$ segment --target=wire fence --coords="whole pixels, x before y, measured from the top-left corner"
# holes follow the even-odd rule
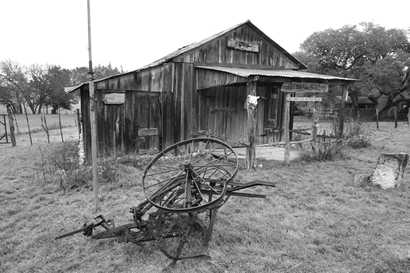
[[[70,113],[44,114],[14,114],[10,111],[7,112],[9,113],[0,115],[0,142],[2,145],[23,146],[32,145],[38,143],[42,143],[63,142],[73,140],[78,140],[81,134],[81,125],[80,116],[78,111]]]

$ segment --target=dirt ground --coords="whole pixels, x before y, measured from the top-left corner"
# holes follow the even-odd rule
[[[410,166],[405,173],[406,184],[400,188],[385,190],[360,186],[354,183],[353,176],[359,173],[370,173],[380,152],[410,152],[410,127],[401,122],[396,130],[391,123],[382,123],[378,132],[373,124],[365,124],[373,145],[368,148],[344,150],[344,159],[324,162],[294,162],[289,166],[276,162],[259,162],[263,167],[251,172],[241,170],[236,178],[243,182],[259,179],[278,183],[276,188],[254,190],[266,193],[267,199],[232,198],[220,209],[209,252],[211,259],[179,261],[172,272],[306,272],[341,273],[410,272]],[[55,236],[81,226],[84,221],[89,220],[94,216],[91,190],[87,188],[73,190],[63,193],[57,185],[44,183],[38,173],[39,147],[46,148],[46,144],[37,144],[33,146],[1,147],[0,155],[0,272],[159,272],[171,262],[149,243],[143,245],[121,244],[114,241],[93,241],[81,236],[54,241]],[[103,209],[101,213],[121,224],[129,220],[128,208],[143,201],[140,184],[141,170],[123,165],[120,169],[119,180],[116,184],[103,184],[101,188]]]

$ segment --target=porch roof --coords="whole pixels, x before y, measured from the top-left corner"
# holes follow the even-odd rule
[[[347,83],[351,82],[356,81],[356,79],[340,77],[336,76],[314,73],[307,72],[303,71],[287,70],[278,70],[260,69],[237,67],[211,66],[204,66],[200,65],[195,67],[199,69],[210,70],[218,72],[228,73],[243,78],[248,78],[254,76],[260,76],[270,78],[278,78],[292,80],[308,80],[313,81],[315,80],[323,82],[342,82]]]

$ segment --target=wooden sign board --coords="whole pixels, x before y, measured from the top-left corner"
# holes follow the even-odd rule
[[[259,51],[259,44],[258,42],[250,41],[246,41],[232,38],[228,40],[227,45],[228,48],[256,53],[260,52]]]
[[[319,83],[301,82],[286,82],[282,84],[281,91],[284,92],[289,92],[308,93],[327,93],[328,91],[328,84]]]
[[[152,136],[157,136],[158,134],[158,128],[139,128],[138,131],[138,135],[139,137]]]
[[[320,97],[288,97],[287,99],[288,101],[299,102],[321,102],[322,100],[322,98]]]
[[[107,104],[123,104],[125,101],[125,93],[106,93],[108,94],[104,94],[103,99],[104,103]]]

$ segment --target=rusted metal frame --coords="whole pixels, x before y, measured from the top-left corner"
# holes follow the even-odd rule
[[[92,236],[92,233],[95,228],[99,226],[102,226],[106,231],[110,230],[110,228],[107,224],[111,221],[104,220],[106,219],[101,215],[100,215],[96,217],[95,216],[95,220],[99,220],[95,223],[93,223],[86,225],[84,225],[84,227],[74,231],[61,235],[55,238],[55,240],[61,239],[81,232],[86,236]]]
[[[276,183],[267,182],[265,181],[264,181],[257,180],[246,183],[230,183],[230,187],[226,191],[230,193],[235,191],[244,189],[257,186],[261,186],[276,187]]]
[[[188,229],[178,232],[167,233],[158,235],[151,229],[156,225],[160,223],[161,219],[167,219],[168,215],[174,215],[160,209],[150,215],[149,220],[142,220],[142,216],[150,210],[155,205],[147,199],[136,207],[130,209],[134,219],[133,223],[122,225],[118,227],[109,226],[107,221],[102,217],[100,222],[86,226],[79,230],[69,233],[67,236],[82,232],[86,235],[90,236],[94,239],[118,238],[122,242],[130,242],[137,243],[155,240],[159,238],[164,238],[179,237],[180,241],[176,250],[176,255],[167,253],[163,251],[165,255],[175,261],[187,258],[193,258],[198,256],[181,257],[181,253],[185,243],[190,234],[188,230],[193,228],[192,223],[188,223]],[[191,221],[193,221],[193,217],[199,213],[205,211],[209,212],[209,226],[204,228],[205,235],[204,240],[204,246],[208,245],[212,235],[213,227],[216,221],[217,209],[226,202],[230,196],[234,196],[260,198],[264,198],[264,195],[236,191],[256,186],[269,186],[274,187],[275,183],[258,180],[243,184],[234,182],[229,179],[228,187],[224,193],[224,197],[213,200],[214,193],[220,194],[212,188],[219,186],[217,180],[210,180],[209,189],[201,189],[201,185],[195,185],[197,175],[188,162],[185,165],[185,175],[182,173],[173,177],[168,183],[165,179],[165,185],[157,190],[150,198],[160,198],[174,188],[175,184],[181,183],[180,177],[185,177],[185,186],[189,182],[195,183],[184,191],[190,193],[193,186],[197,187],[198,191],[208,194],[208,199],[209,205],[197,211],[188,211]],[[93,235],[92,234],[93,229],[100,225],[106,230]],[[191,200],[188,196],[185,200]],[[171,211],[171,213],[177,213],[177,211]],[[218,139],[213,141],[221,142]],[[213,203],[209,201],[218,201]],[[172,148],[171,146],[165,150]],[[152,161],[151,164],[156,161]],[[187,141],[181,142],[186,143]]]

